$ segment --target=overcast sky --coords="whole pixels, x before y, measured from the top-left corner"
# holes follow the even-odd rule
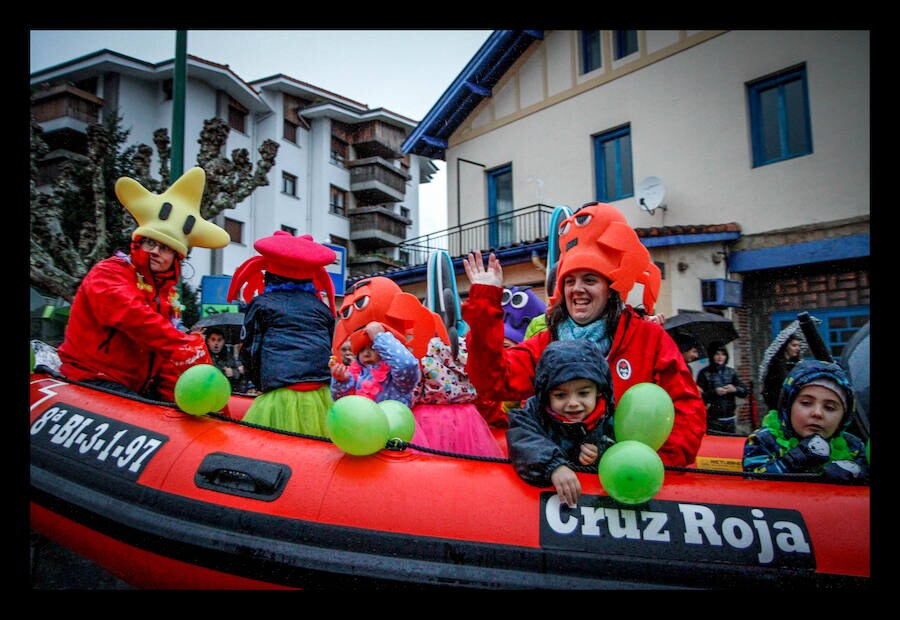
[[[374,108],[384,108],[420,122],[490,35],[490,30],[408,30],[188,30],[187,35],[187,53],[215,63],[226,64],[243,80],[250,81],[282,73]],[[175,57],[175,30],[32,30],[30,34],[30,71],[34,72],[103,49],[108,49],[155,64]],[[422,212],[421,234],[446,228],[446,183],[444,162],[435,161],[440,170],[431,183],[419,187]]]

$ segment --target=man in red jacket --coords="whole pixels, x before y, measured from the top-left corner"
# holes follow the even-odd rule
[[[613,378],[614,397],[617,402],[628,388],[638,383],[651,382],[660,385],[671,396],[675,411],[673,427],[667,441],[657,450],[664,464],[672,466],[687,466],[694,461],[706,430],[706,410],[697,386],[676,344],[660,324],[645,319],[623,301],[636,282],[644,284],[643,301],[647,314],[652,315],[659,285],[659,271],[649,258],[649,254],[621,213],[610,204],[592,203],[581,208],[561,224],[559,245],[563,250],[559,259],[555,289],[550,297],[547,314],[547,329],[510,348],[503,347],[502,269],[495,255],[491,254],[485,267],[480,250],[462,260],[471,285],[468,298],[462,307],[463,318],[470,328],[468,334],[469,354],[466,370],[480,397],[499,400],[521,400],[533,395],[535,367],[544,349],[551,340],[587,338],[597,343],[606,355]]]
[[[231,240],[224,230],[200,217],[199,209],[205,183],[203,168],[192,168],[160,195],[148,191],[135,180],[123,177],[116,182],[116,196],[137,221],[129,254],[120,252],[97,263],[84,278],[73,301],[64,340],[58,350],[61,362],[60,372],[71,380],[90,382],[114,390],[169,401],[174,401],[174,385],[181,373],[192,365],[211,362],[202,334],[187,334],[181,329],[180,306],[176,286],[179,281],[181,262],[193,246],[212,248],[224,247]]]

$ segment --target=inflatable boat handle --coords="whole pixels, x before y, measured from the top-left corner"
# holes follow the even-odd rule
[[[272,501],[278,498],[291,474],[290,468],[286,465],[224,453],[211,453],[205,457],[199,466],[195,476],[195,482],[199,487],[224,493],[268,501]]]

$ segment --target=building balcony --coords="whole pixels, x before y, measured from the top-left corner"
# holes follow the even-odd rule
[[[391,162],[380,157],[369,157],[346,162],[346,165],[350,172],[350,190],[356,198],[358,205],[373,205],[382,203],[399,202],[405,200],[406,184],[410,176],[402,170],[394,166]]]
[[[348,258],[348,279],[369,274],[380,273],[405,266],[381,253],[369,253],[367,254],[359,254]]]
[[[539,241],[546,241],[548,235],[550,220],[554,207],[548,205],[537,203],[519,209],[470,222],[444,230],[407,240],[399,244],[401,251],[409,255],[409,266],[425,264],[434,250],[445,250],[453,257],[465,256],[470,251],[480,249],[486,253],[519,244],[527,244]]]
[[[92,122],[99,122],[103,99],[85,91],[70,85],[59,85],[52,88],[34,93],[31,98],[31,111],[46,133],[64,129],[69,129],[85,133],[88,125]]]
[[[402,146],[406,136],[402,129],[378,121],[359,125],[352,138],[354,148],[359,157],[380,157],[391,160],[403,157]]]
[[[353,208],[347,211],[347,215],[350,225],[350,238],[354,243],[355,247],[362,252],[376,248],[389,246],[394,248],[405,241],[407,227],[412,224],[411,220],[395,213],[391,205],[371,205]]]

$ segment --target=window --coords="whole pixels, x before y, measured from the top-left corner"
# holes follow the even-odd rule
[[[492,219],[489,228],[489,245],[494,248],[509,245],[514,242],[514,220],[512,216],[513,206],[512,177],[511,166],[508,165],[488,172],[488,187],[489,215]]]
[[[340,189],[334,186],[330,186],[330,195],[329,212],[336,215],[345,216],[346,203],[347,195],[346,191]]]
[[[348,144],[345,142],[333,136],[332,135],[331,148],[331,162],[342,167],[343,167],[347,158],[348,150]]]
[[[581,57],[582,73],[587,73],[601,67],[601,35],[599,30],[584,30],[580,32],[581,44]]]
[[[597,201],[609,202],[629,197],[634,194],[630,134],[630,125],[594,137],[595,171]]]
[[[249,110],[233,98],[229,97],[228,106],[228,126],[245,134],[245,122],[246,116]]]
[[[410,209],[406,207],[402,206],[400,208],[400,215],[405,218],[408,219],[410,218]]]
[[[164,101],[169,101],[173,99],[173,79],[167,79],[162,82],[162,88],[164,99]]]
[[[296,133],[297,135],[297,124],[293,123],[285,118],[283,125],[283,138],[287,141],[296,144],[297,142]]]
[[[297,229],[293,227],[285,225],[281,225],[280,228],[282,231],[287,232],[293,236],[297,236]]]
[[[818,332],[832,356],[835,360],[839,359],[845,346],[852,336],[870,320],[869,306],[848,306],[842,307],[809,310],[809,314],[820,321],[816,326]],[[773,338],[793,321],[797,319],[797,311],[772,313],[771,321]]]
[[[290,195],[296,197],[297,183],[297,178],[296,176],[286,172],[282,172],[282,193]]]
[[[638,51],[638,39],[636,30],[613,30],[615,58],[617,60],[629,55]]]
[[[232,243],[243,243],[242,239],[243,237],[243,222],[238,221],[227,217],[225,217],[224,224],[224,228],[230,237]]]
[[[812,144],[806,74],[805,67],[799,67],[747,84],[754,167],[760,166],[812,153]]]

